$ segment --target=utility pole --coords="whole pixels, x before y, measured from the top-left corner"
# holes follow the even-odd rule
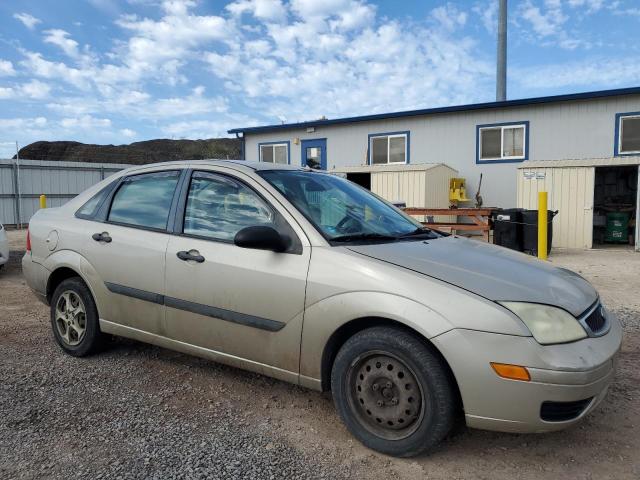
[[[499,4],[498,30],[497,33],[497,61],[496,84],[496,101],[506,101],[507,61],[507,0],[498,0]]]
[[[15,181],[16,207],[17,205],[16,211],[17,217],[16,221],[18,229],[22,229],[22,225],[21,218],[22,214],[21,203],[21,186],[20,171],[20,167],[19,160],[20,162],[19,151],[19,146],[18,141],[15,142],[16,150],[16,174]]]

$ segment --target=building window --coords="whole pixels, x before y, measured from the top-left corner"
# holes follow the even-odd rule
[[[281,164],[289,164],[289,142],[273,142],[266,144],[259,144],[259,158],[261,162]]]
[[[617,140],[617,154],[640,154],[640,113],[636,113],[634,114],[618,114],[618,123],[617,127],[618,131]]]
[[[395,132],[391,133],[373,134],[369,135],[369,163],[374,165],[383,164],[409,163],[409,132]]]
[[[478,126],[478,154],[477,158],[479,162],[504,161],[518,161],[527,159],[528,141],[528,122],[517,123],[485,125]]]

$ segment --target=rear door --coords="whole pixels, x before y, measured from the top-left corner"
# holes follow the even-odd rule
[[[102,205],[96,219],[87,223],[83,255],[92,268],[85,268],[89,272],[95,272],[98,278],[89,279],[102,294],[99,303],[101,319],[153,333],[161,333],[164,316],[163,296],[165,292],[164,278],[165,270],[165,254],[169,238],[167,227],[174,198],[180,178],[181,170],[171,170],[137,174],[123,178]]]
[[[178,207],[176,234],[169,239],[166,263],[166,333],[170,338],[207,349],[220,361],[294,381],[293,375],[297,375],[306,283],[310,254],[308,242],[297,225],[292,229],[292,220],[285,211],[278,211],[266,190],[249,178],[243,178],[218,171],[195,171]],[[271,225],[292,239],[292,247],[284,253],[236,247],[232,240],[241,228],[254,225]],[[199,259],[189,260],[186,253]]]

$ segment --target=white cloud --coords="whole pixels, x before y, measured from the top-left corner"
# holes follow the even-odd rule
[[[16,73],[13,66],[12,62],[0,59],[0,76],[14,76]]]
[[[34,80],[22,85],[20,88],[20,93],[32,99],[43,99],[48,97],[51,89],[49,85],[38,80]]]
[[[69,33],[60,29],[51,29],[44,32],[45,35],[44,40],[46,43],[50,43],[57,46],[62,49],[65,54],[70,57],[75,59],[79,57],[78,44],[79,43],[69,37]]]
[[[529,68],[514,68],[512,77],[516,79],[518,84],[525,89],[572,88],[590,86],[599,86],[603,88],[610,88],[632,84],[637,84],[640,77],[640,57],[629,57],[622,59],[592,58],[587,60],[540,66]]]
[[[136,136],[137,134],[138,133],[133,130],[127,128],[119,130],[120,134],[129,139],[130,139]]]
[[[534,43],[543,46],[557,46],[566,50],[574,50],[578,48],[590,49],[593,45],[588,39],[587,35],[578,36],[572,29],[575,25],[575,21],[569,22],[571,16],[564,10],[567,3],[560,0],[545,0],[540,5],[532,0],[525,0],[516,11],[518,19],[522,19],[531,27],[531,31],[521,30],[525,37],[531,37]],[[583,6],[582,10],[584,14],[596,12],[596,2],[588,0],[575,0],[573,7]],[[592,6],[586,9],[587,4]]]
[[[38,23],[41,23],[41,20],[27,13],[17,13],[13,15],[13,17],[23,23],[25,27],[29,29],[33,29]]]
[[[486,1],[482,3],[477,3],[473,6],[472,11],[479,16],[484,27],[489,34],[495,35],[497,31],[498,15],[498,1],[493,0]]]
[[[248,13],[261,20],[274,21],[282,21],[286,19],[287,13],[286,9],[280,0],[241,0],[230,3],[224,8],[233,15],[237,16]]]
[[[9,87],[0,87],[0,99],[10,99],[14,97],[15,93],[13,88]]]
[[[449,31],[453,31],[464,26],[467,20],[467,13],[459,10],[456,6],[450,3],[434,8],[431,12],[431,16],[444,28]]]
[[[78,129],[85,130],[92,130],[100,128],[106,128],[111,127],[111,120],[107,118],[97,118],[90,115],[84,115],[80,117],[65,118],[60,121],[60,125],[64,128],[74,130]]]
[[[603,8],[605,4],[605,0],[568,0],[569,7],[585,9],[587,13],[591,13],[596,12]]]

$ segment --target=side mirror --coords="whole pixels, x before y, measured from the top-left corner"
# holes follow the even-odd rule
[[[250,226],[242,229],[234,236],[234,244],[238,247],[264,250],[268,250],[276,252],[284,252],[288,247],[287,242],[283,236],[272,227],[268,226]]]

